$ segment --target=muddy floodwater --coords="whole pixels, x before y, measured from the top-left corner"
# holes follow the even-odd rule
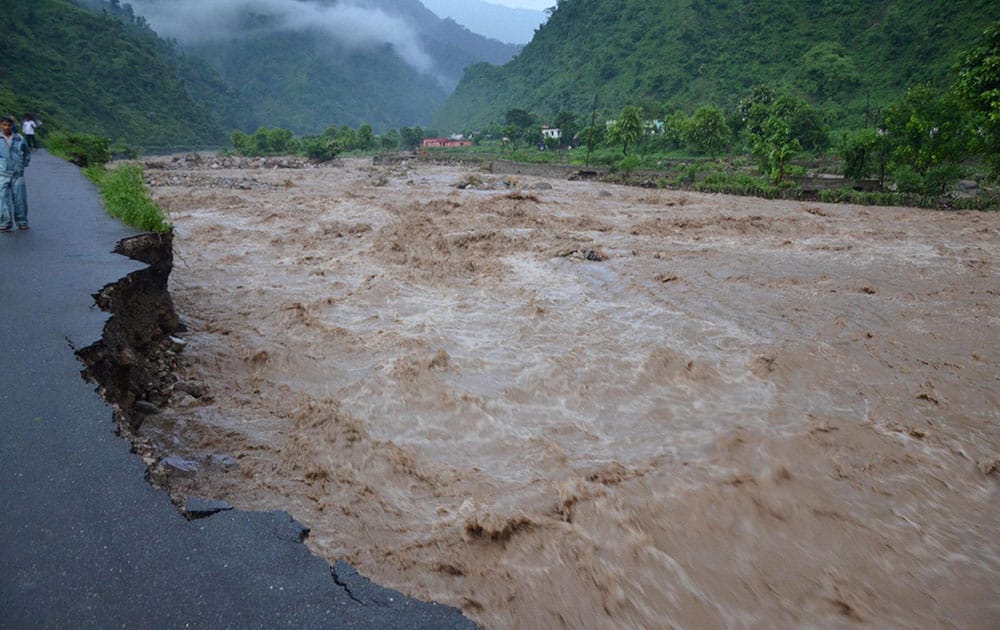
[[[283,509],[312,529],[306,544],[328,560],[346,560],[371,579],[413,596],[457,606],[484,628],[540,628],[905,627],[1000,628],[1000,214],[777,201],[480,172],[475,167],[408,162],[380,166],[365,158],[305,169],[246,162],[238,169],[208,155],[199,161],[158,158],[146,169],[154,194],[177,230],[170,290],[187,329],[179,387],[169,408],[143,423],[140,434],[159,454],[197,462],[197,474],[168,474],[173,495],[218,498],[244,509]]]

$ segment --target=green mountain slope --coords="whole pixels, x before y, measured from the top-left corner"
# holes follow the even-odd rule
[[[370,124],[378,131],[403,126],[426,125],[460,78],[465,67],[479,61],[503,63],[511,59],[521,48],[476,35],[452,21],[439,19],[417,0],[353,0],[349,3],[326,0],[277,0],[267,3],[233,2],[221,5],[207,2],[180,15],[169,0],[134,0],[133,5],[163,37],[176,38],[180,49],[209,63],[232,89],[239,107],[231,111],[219,103],[226,124],[250,133],[260,126],[280,126],[301,134],[318,133],[330,126]]]
[[[226,120],[230,128],[251,132],[261,126],[286,128],[300,134],[321,132],[328,126],[345,124],[355,128],[365,122],[378,129],[426,122],[447,95],[446,89],[428,77],[422,77],[390,51],[383,49],[353,50],[315,34],[302,34],[292,38],[282,33],[249,34],[229,42],[209,42],[186,48],[190,53],[208,60],[235,92],[237,101],[243,107]]]
[[[360,35],[323,23],[287,26],[287,18],[297,10],[312,11],[320,17],[341,4],[327,0],[273,2],[268,5],[236,4],[238,22],[214,31],[195,15],[177,13],[172,2],[96,0],[0,0],[8,24],[0,32],[0,111],[19,115],[34,111],[45,123],[43,129],[97,133],[127,144],[149,147],[225,145],[233,128],[251,132],[261,126],[289,128],[300,134],[322,132],[327,126],[372,124],[377,130],[428,123],[462,73],[463,67],[480,59],[499,64],[511,59],[519,47],[478,36],[448,20],[441,20],[416,0],[358,0],[349,6],[387,25],[355,24]],[[139,11],[159,7],[175,18],[178,31],[157,35]],[[189,43],[165,38],[200,29],[199,37]],[[206,16],[226,5],[205,2]],[[403,39],[391,27],[406,31]]]
[[[519,55],[502,68],[481,63],[467,69],[460,84],[435,117],[435,124],[444,129],[480,128],[503,119],[505,111],[521,107],[549,121],[559,110],[588,113],[597,94],[602,112],[614,114],[626,105],[652,103],[689,112],[703,103],[731,107],[755,85],[765,84],[803,96],[823,109],[835,127],[862,123],[869,101],[872,109],[900,97],[907,86],[922,82],[944,87],[952,78],[949,70],[959,54],[990,22],[1000,18],[1000,3],[978,0],[812,0],[560,0],[551,17]]]
[[[20,116],[27,111],[36,112],[45,124],[43,129],[95,133],[120,141],[147,146],[173,146],[189,144],[221,144],[226,140],[214,112],[194,99],[180,76],[177,60],[163,54],[168,48],[140,23],[127,24],[104,13],[89,11],[62,0],[4,0],[0,2],[5,24],[0,33],[0,48],[3,52],[0,74],[0,110]]]

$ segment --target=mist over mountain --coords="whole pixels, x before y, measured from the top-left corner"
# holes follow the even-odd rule
[[[479,0],[422,0],[423,4],[434,13],[443,18],[450,18],[473,32],[504,42],[524,44],[531,40],[535,31],[547,18],[546,12],[527,9],[513,8]]]
[[[351,50],[375,49],[387,45],[400,58],[420,73],[434,72],[434,62],[421,46],[416,29],[399,16],[392,16],[380,9],[347,4],[308,3],[297,0],[226,0],[214,2],[199,0],[133,0],[132,5],[135,11],[146,18],[151,27],[162,36],[175,40],[184,46],[189,46],[256,36],[270,32],[279,32],[291,36],[313,32],[328,38]]]
[[[450,20],[442,20],[416,0],[169,0],[134,0],[132,7],[157,33],[176,42],[180,50],[207,61],[235,93],[238,105],[221,114],[225,123],[249,132],[260,126],[280,126],[301,133],[316,133],[328,126],[371,124],[377,129],[426,124],[456,84],[466,66],[481,61],[500,65],[511,59],[520,47],[479,36]]]

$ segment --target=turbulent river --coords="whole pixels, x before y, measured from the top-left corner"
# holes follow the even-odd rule
[[[170,408],[145,422],[141,434],[159,453],[198,461],[198,474],[169,479],[173,495],[221,498],[243,509],[283,509],[312,529],[307,545],[329,560],[345,559],[373,580],[417,597],[454,605],[485,628],[836,627],[862,621],[876,627],[998,627],[1000,617],[1000,213],[954,212],[765,200],[488,173],[469,167],[407,162],[382,166],[355,159],[317,168],[272,168],[249,160],[237,168],[209,155],[200,160],[159,158],[147,164],[152,190],[177,230],[171,292],[187,328],[182,378],[208,390],[198,398],[178,390]]]

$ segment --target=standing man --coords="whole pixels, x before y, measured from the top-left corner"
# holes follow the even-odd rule
[[[20,230],[28,230],[27,213],[27,195],[23,169],[30,163],[30,150],[22,135],[13,132],[14,122],[12,116],[1,116],[0,121],[0,232],[9,232],[15,222]]]
[[[36,136],[36,131],[37,127],[41,126],[42,122],[30,113],[24,114],[21,130],[23,137],[25,138],[30,149],[37,149]]]

